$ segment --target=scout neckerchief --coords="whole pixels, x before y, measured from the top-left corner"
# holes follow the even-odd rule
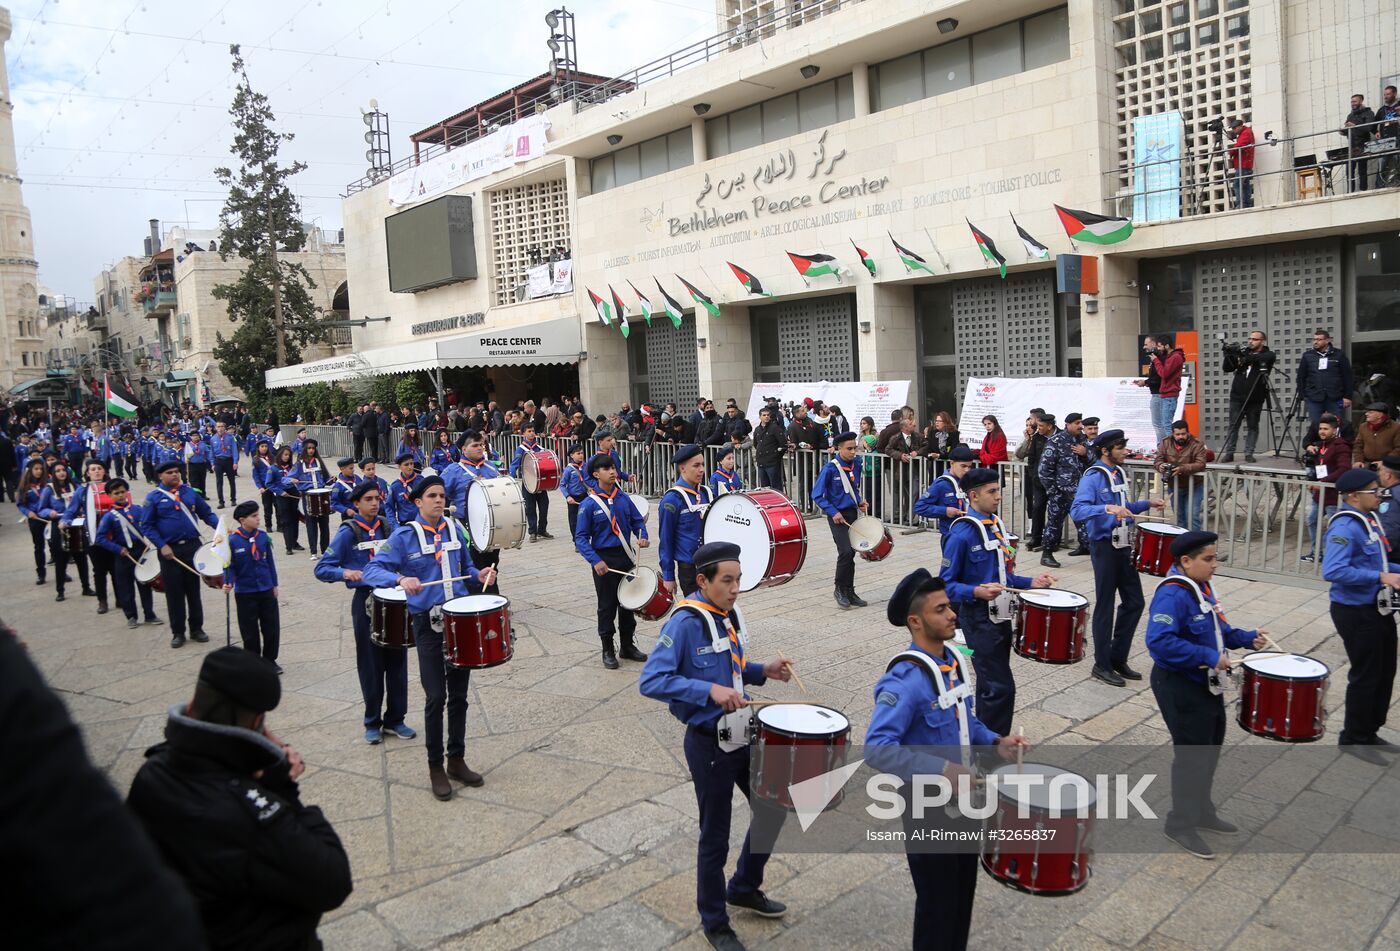
[[[1218,654],[1223,654],[1225,650],[1221,628],[1221,622],[1225,620],[1217,604],[1212,603],[1206,596],[1212,594],[1208,583],[1203,590],[1195,581],[1183,574],[1173,574],[1159,582],[1158,587],[1169,584],[1189,589],[1195,597],[1201,613],[1210,615]],[[1233,686],[1233,680],[1227,680],[1223,685],[1218,677],[1219,672],[1213,669],[1208,672],[1208,683],[1212,693],[1221,694],[1223,686]]]
[[[627,538],[622,532],[618,524],[616,515],[613,510],[612,506],[620,492],[620,486],[615,483],[612,490],[608,495],[604,495],[598,490],[590,489],[590,494],[608,517],[610,521],[611,531],[619,540],[624,550],[629,554],[634,564],[639,560],[635,551]]]
[[[695,599],[681,599],[676,606],[693,608],[708,625],[712,642],[711,649],[714,653],[727,652],[730,658],[730,666],[733,688],[742,695],[744,691],[743,673],[746,662],[747,633],[742,614],[736,605],[733,610],[737,626],[728,615],[706,602]],[[741,709],[721,716],[730,738],[719,738],[718,743],[721,749],[730,752],[747,746],[752,714]],[[723,619],[723,636],[716,619]]]
[[[369,557],[372,561],[375,554],[387,543],[387,539],[375,538],[381,527],[382,519],[376,519],[373,525],[368,525],[357,515],[350,520],[353,526],[357,526],[364,534],[364,540],[359,541],[356,545],[356,550],[369,551]],[[358,535],[352,527],[352,533]]]
[[[355,480],[355,476],[352,475],[348,477],[344,476],[338,476],[337,481],[348,489],[354,488],[357,484]]]
[[[860,500],[858,495],[853,487],[852,476],[854,475],[855,465],[854,460],[849,468],[843,466],[838,457],[833,457],[831,463],[835,466],[846,494],[850,496],[858,506]]]
[[[458,551],[462,546],[457,533],[455,522],[451,518],[443,517],[436,529],[423,523],[420,516],[409,523],[417,534],[420,551],[423,555],[433,555],[439,570],[439,580],[452,577],[452,570],[451,558],[444,564],[443,553]],[[435,629],[440,629],[440,616],[437,606],[451,599],[452,595],[448,592],[449,585],[436,584],[433,599],[434,606],[432,619]],[[449,541],[442,541],[442,536],[445,531],[448,536]],[[433,535],[432,543],[428,541],[427,535],[430,531]],[[450,586],[455,589],[455,582]]]
[[[260,532],[256,530],[250,535],[245,535],[241,527],[235,529],[235,534],[249,542],[249,551],[251,556],[254,561],[258,561],[262,560],[265,554],[259,552],[257,545],[257,538]]]
[[[134,529],[138,536],[145,540],[127,514],[133,505],[129,502],[124,506],[114,506],[111,511],[116,515],[116,519],[122,532],[126,548],[134,550],[134,541],[132,535]]]
[[[999,515],[994,514],[989,518],[974,510],[954,520],[953,524],[960,522],[967,522],[974,525],[981,538],[983,550],[997,551],[999,555],[997,566],[999,583],[1004,586],[1006,582],[1006,567],[1014,552]],[[987,527],[991,528],[990,535]]]
[[[189,508],[183,502],[179,497],[178,492],[173,493],[162,487],[157,487],[155,491],[159,492],[171,499],[190,522],[198,537],[200,530],[199,523]]]
[[[473,463],[463,457],[457,462],[472,479],[492,478],[498,476],[498,472],[488,459],[484,458],[478,463]],[[483,475],[482,468],[490,470],[487,474]]]
[[[678,482],[667,491],[675,490],[680,493],[689,513],[703,515],[707,506],[701,500],[698,490],[691,487],[687,484],[683,485]]]
[[[720,495],[727,494],[734,491],[738,491],[738,479],[737,472],[732,470],[726,470],[722,467],[717,467],[714,474],[723,482],[720,488]]]
[[[958,727],[961,763],[965,767],[970,764],[970,725],[965,701],[972,693],[971,685],[963,677],[956,651],[945,648],[945,657],[952,662],[945,664],[921,650],[908,650],[896,655],[887,666],[887,672],[899,663],[912,662],[921,666],[928,672],[935,687],[936,696],[935,705],[940,710],[954,709]]]

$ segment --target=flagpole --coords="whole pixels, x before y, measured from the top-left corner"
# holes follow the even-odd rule
[[[935,253],[939,258],[945,269],[949,273],[951,269],[938,247],[927,227],[924,228],[925,232],[932,246]]]

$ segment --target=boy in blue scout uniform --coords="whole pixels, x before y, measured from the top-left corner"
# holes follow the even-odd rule
[[[190,434],[188,442],[183,451],[183,459],[187,467],[189,486],[202,496],[207,497],[207,476],[213,465],[213,459],[209,444],[205,442],[201,433],[196,430]]]
[[[578,512],[581,503],[587,497],[589,490],[584,481],[583,465],[586,451],[582,445],[575,443],[568,447],[566,464],[562,476],[559,489],[565,500],[571,539],[576,529]]]
[[[469,786],[482,786],[484,778],[465,764],[465,737],[470,669],[448,664],[444,655],[443,632],[434,626],[434,615],[446,601],[471,594],[496,581],[496,569],[488,568],[478,572],[468,556],[469,543],[454,519],[444,517],[447,496],[440,476],[419,477],[410,498],[417,511],[413,518],[397,526],[389,541],[362,570],[362,580],[377,588],[401,587],[406,591],[424,697],[424,733],[432,793],[441,802],[451,799],[453,792],[449,776]],[[447,728],[446,747],[447,765],[444,771],[443,713],[445,707]]]
[[[946,536],[954,520],[967,512],[967,498],[960,481],[975,465],[978,457],[969,447],[960,445],[953,448],[949,453],[949,465],[945,471],[932,481],[925,492],[914,504],[913,511],[916,516],[936,519],[940,535]]]
[[[849,538],[849,526],[859,515],[868,511],[868,503],[862,499],[855,459],[857,444],[856,433],[846,432],[836,436],[833,441],[835,456],[825,464],[814,481],[810,496],[827,517],[831,533],[838,552],[835,570],[835,601],[843,609],[868,606],[854,591],[855,569],[854,565],[855,553]]]
[[[718,449],[716,457],[716,467],[709,478],[709,487],[711,499],[733,492],[742,491],[744,487],[742,479],[736,470],[735,461],[735,449],[733,445],[723,445]]]
[[[87,454],[87,441],[81,434],[78,426],[74,425],[69,428],[69,432],[60,439],[57,447],[63,453],[67,461],[70,472],[80,472],[83,459]]]
[[[404,723],[407,703],[407,650],[380,647],[371,640],[369,602],[373,588],[364,578],[365,568],[387,541],[392,528],[378,515],[384,492],[376,482],[365,478],[356,485],[350,496],[352,517],[341,524],[329,547],[314,567],[316,578],[327,583],[343,582],[352,592],[351,617],[355,642],[357,671],[364,702],[365,741],[377,745],[386,731],[405,739],[413,739],[417,732]]]
[[[361,480],[375,483],[380,488],[380,514],[388,523],[391,529],[394,525],[393,521],[388,519],[388,514],[385,510],[389,496],[389,487],[384,478],[377,475],[377,460],[372,456],[365,456],[360,462]]]
[[[892,660],[874,688],[875,702],[865,741],[867,762],[874,768],[909,781],[913,775],[935,769],[952,779],[969,771],[973,747],[995,747],[1005,759],[1014,759],[1017,747],[1030,748],[1024,737],[1000,735],[973,714],[963,659],[948,645],[956,635],[959,617],[949,599],[944,581],[921,567],[903,578],[888,601],[887,618],[892,626],[909,628],[911,644]],[[977,881],[978,854],[955,851],[920,851],[916,848],[905,853],[916,894],[912,947],[917,951],[966,949]],[[937,753],[959,749],[962,763],[943,758]],[[906,799],[905,823],[917,822],[909,811]],[[941,747],[940,752],[915,748]]]
[[[1341,505],[1328,524],[1323,545],[1322,579],[1330,583],[1330,615],[1345,647],[1349,662],[1344,724],[1338,739],[1342,751],[1375,765],[1388,765],[1379,752],[1399,753],[1400,747],[1379,737],[1378,730],[1386,722],[1397,666],[1396,622],[1393,613],[1382,613],[1377,601],[1384,588],[1400,588],[1400,568],[1374,515],[1380,503],[1375,473],[1367,469],[1351,469],[1335,482]]]
[[[417,516],[417,509],[412,500],[413,493],[423,478],[414,467],[414,456],[410,453],[401,453],[394,459],[399,468],[399,477],[389,484],[389,493],[386,514],[391,524],[395,526],[411,524]]]
[[[548,510],[548,492],[529,492],[522,484],[521,491],[524,501],[530,542],[554,538],[547,532]],[[537,443],[534,425],[527,421],[522,428],[522,442],[517,445],[509,470],[509,475],[517,480],[521,478],[523,461],[526,455],[538,453],[543,447]]]
[[[624,486],[635,480],[635,475],[627,473],[622,465],[615,435],[611,431],[599,432],[595,437],[597,449],[596,454],[609,456],[613,461],[617,483]],[[585,471],[584,482],[590,490],[598,488],[596,481]]]
[[[449,517],[454,517],[463,524],[467,524],[467,497],[471,483],[479,479],[492,479],[501,477],[500,469],[488,459],[484,437],[479,431],[469,430],[463,433],[461,458],[439,474],[443,479],[449,507]],[[489,567],[499,567],[500,549],[478,550],[473,544],[470,548],[470,555],[475,566],[479,570]],[[494,584],[484,587],[484,593],[498,594],[498,587]]]
[[[1007,531],[998,514],[1002,495],[997,470],[978,467],[964,476],[960,484],[968,497],[969,513],[954,520],[942,543],[941,575],[969,646],[974,650],[973,663],[977,676],[977,714],[982,722],[1001,735],[1009,732],[1015,705],[1015,684],[1010,663],[1012,632],[1010,609],[1014,595],[1005,588],[1048,588],[1056,579],[1047,573],[1033,579],[1011,573],[1009,567],[1012,552]],[[993,607],[997,612],[997,620],[992,617]]]
[[[355,464],[354,459],[350,457],[342,457],[337,461],[338,474],[331,486],[332,490],[330,499],[331,511],[340,515],[343,520],[350,518],[353,512],[351,501],[351,493],[361,480],[354,472]]]
[[[1092,444],[1099,460],[1084,471],[1071,508],[1071,519],[1084,525],[1096,582],[1092,620],[1094,655],[1093,677],[1114,686],[1126,686],[1126,680],[1142,680],[1142,675],[1127,664],[1134,633],[1145,604],[1129,532],[1135,514],[1166,507],[1162,499],[1128,501],[1129,479],[1121,464],[1128,454],[1125,433],[1118,428],[1102,432]],[[1115,620],[1114,596],[1120,599]]]
[[[689,597],[696,589],[694,553],[701,543],[703,519],[709,497],[703,486],[705,479],[705,464],[703,447],[688,443],[677,450],[672,460],[678,471],[677,480],[659,499],[658,528],[658,550],[661,575],[667,590],[674,592],[678,583],[682,592]]]
[[[147,624],[161,623],[161,619],[154,614],[152,589],[147,585],[135,583],[134,567],[147,548],[140,529],[140,510],[131,503],[129,483],[122,479],[113,479],[106,482],[105,490],[112,498],[113,508],[103,515],[97,529],[96,544],[113,555],[112,584],[116,600],[126,616],[129,628],[135,628],[139,625],[136,598],[139,589],[141,607]]]
[[[204,613],[200,594],[205,582],[192,569],[192,558],[202,542],[198,526],[200,520],[217,529],[218,520],[204,498],[182,483],[179,464],[173,459],[162,464],[156,471],[161,484],[147,495],[142,516],[142,529],[147,538],[161,550],[161,574],[172,631],[171,648],[184,646],[187,620],[191,639],[201,643],[209,640],[203,629]]]
[[[598,606],[597,613],[603,665],[608,669],[619,668],[618,656],[635,661],[646,661],[647,655],[636,648],[634,642],[636,615],[618,604],[618,590],[623,573],[630,572],[635,563],[630,540],[635,534],[639,548],[649,547],[646,525],[629,497],[616,482],[617,469],[613,457],[600,454],[588,461],[587,472],[591,485],[590,494],[580,506],[574,540],[576,549],[592,567]],[[622,650],[614,652],[614,630],[620,634]]]
[[[740,546],[725,541],[702,545],[694,554],[699,594],[680,601],[662,628],[656,647],[643,670],[638,686],[642,695],[667,702],[670,712],[687,726],[683,748],[697,797],[700,827],[697,868],[697,905],[707,940],[720,951],[741,951],[744,947],[730,925],[726,904],[747,908],[764,917],[779,917],[787,908],[761,891],[764,868],[770,855],[752,852],[747,834],[732,878],[725,884],[724,871],[729,849],[732,795],[735,787],[750,798],[750,756],[746,713],[736,712],[747,705],[743,684],[762,685],[770,678],[786,681],[791,677],[789,662],[780,656],[763,664],[746,658],[747,629],[735,603],[740,590]],[[755,812],[755,822],[782,821],[781,814]]]
[[[236,476],[240,452],[238,439],[235,434],[228,432],[226,424],[220,422],[215,425],[215,431],[208,441],[212,458],[219,509],[224,508],[224,481],[227,480],[229,492],[228,499],[230,503],[237,503]]]
[[[270,536],[260,528],[260,515],[258,503],[249,499],[234,507],[233,515],[238,527],[227,536],[231,560],[224,572],[224,592],[233,592],[240,635],[244,649],[259,655],[276,665],[280,644],[280,616],[278,602],[278,579]]]
[[[1154,666],[1151,672],[1151,688],[1176,748],[1172,768],[1172,808],[1165,820],[1165,834],[1189,853],[1210,860],[1216,853],[1199,835],[1201,829],[1231,836],[1240,830],[1217,814],[1210,793],[1226,730],[1226,712],[1217,675],[1230,667],[1227,649],[1265,647],[1268,633],[1232,628],[1219,608],[1210,581],[1217,567],[1216,533],[1193,531],[1176,536],[1169,547],[1175,563],[1168,576],[1159,583],[1153,595],[1145,641]]]

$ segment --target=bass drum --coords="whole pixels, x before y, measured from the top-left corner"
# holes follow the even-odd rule
[[[759,587],[782,585],[793,579],[804,564],[807,550],[806,525],[794,502],[778,492],[768,488],[724,494],[708,506],[702,525],[702,542],[707,543],[722,541],[737,544],[741,550],[741,591],[749,591]]]
[[[466,518],[472,546],[479,551],[485,551],[520,547],[526,536],[527,523],[523,497],[519,483],[508,476],[488,479],[474,479],[468,485],[466,503]]]

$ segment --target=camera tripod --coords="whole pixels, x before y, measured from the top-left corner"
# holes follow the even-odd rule
[[[1265,446],[1272,444],[1272,454],[1276,457],[1282,456],[1284,447],[1291,444],[1293,460],[1301,462],[1302,455],[1302,434],[1292,432],[1295,420],[1301,425],[1306,418],[1301,412],[1301,393],[1297,393],[1286,413],[1272,384],[1270,371],[1259,371],[1240,409],[1230,421],[1226,434],[1233,432],[1239,437],[1238,429],[1257,389],[1262,385],[1264,392],[1264,400],[1261,414],[1268,423],[1268,439]]]

